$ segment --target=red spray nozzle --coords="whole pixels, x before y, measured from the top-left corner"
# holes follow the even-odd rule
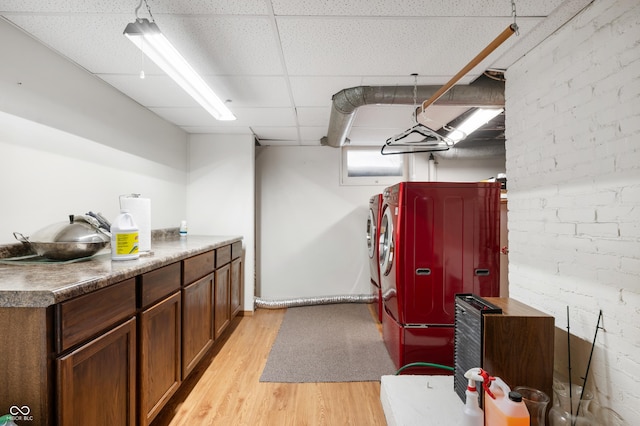
[[[492,392],[491,392],[489,388],[491,384],[492,381],[495,381],[495,377],[489,375],[488,372],[480,368],[478,374],[483,378],[482,382],[483,384],[482,385],[484,390],[492,399],[496,399]]]

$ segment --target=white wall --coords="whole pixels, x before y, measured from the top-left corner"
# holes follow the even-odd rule
[[[166,165],[125,152],[0,111],[0,182],[0,198],[2,206],[0,216],[0,244],[17,243],[12,234],[15,230],[27,236],[44,227],[53,223],[66,221],[69,214],[84,214],[89,211],[100,212],[111,221],[119,211],[119,195],[135,192],[151,199],[152,210],[151,223],[153,229],[178,226],[180,219],[185,216],[186,185],[187,171],[182,167]]]
[[[258,147],[256,158],[258,239],[257,254],[258,286],[257,295],[266,300],[272,300],[354,294],[366,294],[370,293],[369,260],[366,243],[366,223],[370,196],[383,192],[384,186],[343,186],[339,185],[340,149],[319,146],[283,147]],[[477,181],[496,175],[495,168],[504,172],[504,163],[496,164],[494,160],[475,160],[472,168],[464,160],[445,160],[438,167],[438,177],[444,176],[451,181]],[[426,156],[422,154],[415,161],[415,180],[428,180]]]
[[[0,111],[4,112],[72,134],[154,162],[184,171],[186,167],[186,132],[167,122],[122,94],[100,79],[88,73],[32,38],[0,17],[0,57],[2,61],[0,68]]]
[[[243,311],[253,311],[255,263],[255,202],[254,137],[250,135],[191,135],[189,139],[189,177],[187,193],[187,219],[190,233],[205,235],[234,235],[243,236],[245,283]]]
[[[571,342],[572,381],[582,383],[600,309],[603,313],[603,331],[599,329],[588,381],[596,389],[599,402],[616,410],[631,424],[640,416],[640,362],[637,354],[640,349],[640,67],[640,2],[629,0],[597,0],[575,18],[507,71],[506,95],[507,173],[509,180],[509,269],[510,295],[554,316],[559,331],[567,330],[566,306],[570,308],[570,332],[577,337]],[[567,337],[556,339],[556,375],[567,379]]]
[[[12,232],[17,231],[27,235],[51,223],[67,220],[68,214],[82,214],[90,210],[102,212],[108,218],[114,218],[119,210],[118,195],[135,192],[152,199],[152,228],[176,227],[185,213],[187,166],[186,133],[156,116],[100,80],[51,51],[0,18],[0,105],[0,198],[2,205],[0,216],[0,244],[15,243]]]

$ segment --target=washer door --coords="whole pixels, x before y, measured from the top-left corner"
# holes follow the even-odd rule
[[[373,258],[375,251],[376,236],[377,236],[376,222],[374,216],[373,210],[371,208],[369,211],[367,223],[367,245],[369,257]]]
[[[385,208],[381,221],[379,239],[379,262],[381,271],[384,275],[388,275],[391,269],[393,261],[394,253],[393,228],[393,218],[391,212],[391,208]]]

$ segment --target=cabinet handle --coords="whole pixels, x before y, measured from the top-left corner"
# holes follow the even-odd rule
[[[490,270],[488,269],[475,269],[475,275],[478,276],[486,276],[490,275]]]
[[[417,269],[416,270],[416,275],[430,275],[431,273],[431,269],[429,268],[419,268]]]

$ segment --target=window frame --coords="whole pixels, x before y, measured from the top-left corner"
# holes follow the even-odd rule
[[[380,152],[380,148],[371,146],[342,146],[340,156],[340,186],[365,185],[384,185],[388,186],[402,181],[406,181],[409,173],[409,163],[407,154],[394,154],[400,155],[402,160],[401,175],[385,176],[387,175],[356,176],[349,176],[348,171],[348,152],[353,151],[371,151]],[[381,153],[380,157],[384,157]]]

